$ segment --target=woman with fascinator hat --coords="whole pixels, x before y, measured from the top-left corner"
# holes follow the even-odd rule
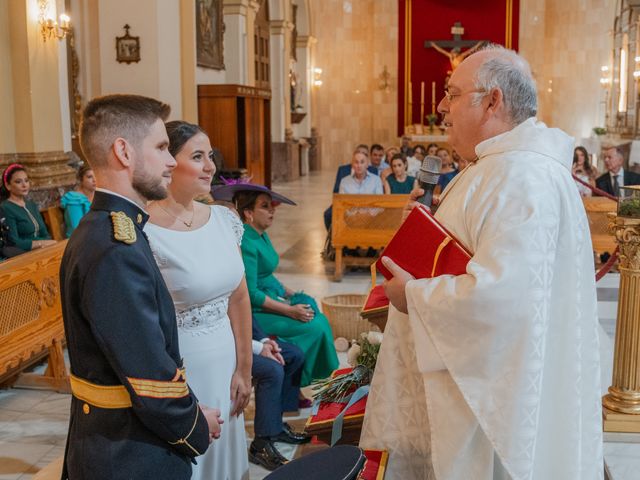
[[[254,317],[267,334],[274,335],[299,347],[305,353],[305,361],[302,372],[301,387],[309,385],[314,379],[326,378],[338,367],[339,363],[333,342],[333,335],[326,316],[320,312],[314,299],[301,292],[296,292],[282,284],[274,274],[279,264],[279,257],[271,242],[266,230],[272,225],[275,212],[275,206],[281,203],[295,205],[293,201],[261,185],[237,183],[214,188],[212,194],[216,200],[232,201],[244,223],[244,234],[241,247],[247,281]]]

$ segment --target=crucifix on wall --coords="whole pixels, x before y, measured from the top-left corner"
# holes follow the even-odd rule
[[[462,36],[465,32],[460,22],[455,22],[451,29],[453,40],[427,40],[423,43],[425,48],[433,48],[440,53],[448,57],[451,65],[451,71],[455,70],[460,63],[468,56],[483,46],[487,42],[484,40],[462,40]],[[462,51],[463,47],[471,47],[466,50]]]

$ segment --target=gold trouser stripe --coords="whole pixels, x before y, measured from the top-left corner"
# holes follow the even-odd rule
[[[90,404],[100,408],[112,409],[121,408],[128,408],[132,406],[130,395],[123,385],[107,386],[94,384],[78,377],[70,374],[70,383],[72,392],[75,397]]]

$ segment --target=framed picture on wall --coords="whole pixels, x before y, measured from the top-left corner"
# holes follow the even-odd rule
[[[224,27],[222,9],[223,0],[196,0],[196,37],[197,65],[206,68],[221,70],[225,69],[223,54],[223,41]]]
[[[120,37],[116,37],[116,60],[120,63],[136,63],[140,61],[140,41],[139,36],[131,36],[129,33],[130,27],[127,23],[123,28],[125,29],[125,35]]]

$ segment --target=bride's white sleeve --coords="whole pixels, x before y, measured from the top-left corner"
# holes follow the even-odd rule
[[[214,208],[218,208],[227,222],[234,234],[235,240],[238,246],[241,246],[242,239],[244,232],[244,228],[243,224],[238,215],[235,211],[227,207],[223,206],[214,206]]]

